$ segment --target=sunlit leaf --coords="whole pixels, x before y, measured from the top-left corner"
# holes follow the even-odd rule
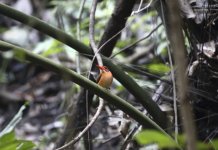
[[[139,133],[135,136],[136,141],[141,145],[156,144],[160,147],[158,148],[177,148],[179,147],[176,142],[169,137],[157,131],[153,130],[145,130]]]
[[[55,40],[54,39],[49,47],[46,47],[48,48],[44,50],[42,54],[43,56],[48,57],[46,56],[57,54],[63,51],[63,48],[61,43]]]
[[[160,55],[166,56],[167,54],[167,47],[169,43],[166,41],[165,42],[161,42],[158,46],[156,52],[159,56]]]
[[[212,148],[211,144],[209,143],[205,143],[201,141],[197,141],[197,150],[204,150]],[[184,147],[185,147],[186,143],[185,136],[184,134],[181,134],[177,136],[178,142],[178,143]]]
[[[218,148],[218,139],[213,139],[215,140],[210,141],[211,147],[216,148]]]
[[[15,149],[18,150],[30,150],[35,147],[35,144],[33,142],[24,140],[18,140],[19,142],[19,146]]]
[[[30,150],[34,148],[35,146],[35,144],[30,141],[22,140],[20,140],[16,139],[14,131],[12,131],[8,133],[3,135],[0,139],[0,150]]]
[[[147,68],[151,73],[164,74],[170,71],[170,67],[169,67],[166,65],[161,63],[157,63],[155,64],[151,64],[147,65]]]
[[[20,51],[14,51],[14,55],[16,58],[17,59],[22,62],[26,61],[26,54],[24,52]]]
[[[206,150],[211,148],[210,144],[201,142],[197,142],[197,150]]]

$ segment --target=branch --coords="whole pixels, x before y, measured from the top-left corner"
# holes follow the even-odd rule
[[[0,50],[3,51],[13,50],[16,58],[19,60],[25,60],[42,66],[48,69],[53,71],[62,76],[65,80],[70,80],[83,87],[91,91],[97,95],[115,106],[120,109],[145,127],[152,128],[156,129],[166,134],[166,132],[154,122],[133,106],[126,102],[126,101],[115,95],[110,94],[107,90],[101,87],[95,83],[82,76],[71,70],[61,65],[57,64],[49,59],[33,53],[27,50],[17,46],[1,41],[0,42]]]
[[[84,8],[84,7],[86,0],[82,0],[80,5],[78,19],[77,24],[76,22],[77,28],[77,39],[80,40],[81,40],[81,31],[80,33],[81,27],[81,21],[82,15]],[[77,73],[81,74],[79,73],[81,73],[80,66],[80,56],[79,54],[76,58],[76,61]]]
[[[113,74],[114,77],[131,93],[135,96],[136,100],[142,104],[153,118],[155,122],[163,128],[166,129],[170,126],[171,128],[171,124],[169,120],[166,116],[160,109],[157,104],[153,101],[148,93],[144,90],[128,75],[117,65],[113,64],[110,59],[106,58],[107,57],[102,57],[103,61],[104,64],[110,69]],[[69,35],[62,31],[49,25],[42,21],[36,18],[25,14],[12,8],[1,3],[0,4],[0,13],[23,23],[36,29],[62,42],[88,57],[89,58],[93,58],[91,57],[93,53],[90,48],[83,44],[77,40],[76,40]]]
[[[95,30],[94,32],[95,18],[95,14],[98,1],[99,0],[93,0],[93,1],[90,14],[90,19],[89,30],[89,34],[90,44],[93,50],[95,55],[94,56],[93,61],[95,60],[95,56],[96,56],[98,64],[98,65],[103,66],[102,59],[98,51],[98,49],[95,43],[94,37],[95,33],[94,35]]]
[[[136,1],[137,0],[118,0],[115,2],[116,7],[114,10],[112,15],[107,24],[106,28],[102,37],[99,43],[99,47],[101,47],[103,45],[101,52],[103,55],[108,57],[111,55],[113,48],[114,48],[117,41],[118,40],[121,33],[120,31],[124,29],[128,18],[131,14],[133,8]],[[112,39],[108,42],[106,42],[110,39]]]
[[[155,27],[150,33],[136,41],[130,45],[128,45],[128,46],[123,48],[118,52],[112,55],[110,58],[113,58],[117,55],[132,47],[139,43],[140,42],[146,39],[152,35],[162,24],[161,22],[160,24]]]
[[[177,1],[173,0],[169,0],[171,1],[166,1],[167,7],[168,12],[166,17],[167,17],[168,26],[167,27],[167,32],[169,39],[173,52],[175,63],[177,67],[176,74],[177,79],[178,97],[179,100],[181,105],[180,109],[182,117],[184,131],[185,133],[187,145],[187,150],[196,150],[196,131],[194,122],[192,109],[188,99],[188,82],[186,72],[187,61],[185,53],[186,53],[185,45],[184,43],[184,39],[181,26],[182,26],[179,9]]]
[[[79,141],[79,140],[91,127],[95,122],[100,114],[103,108],[104,104],[104,100],[100,98],[99,103],[98,109],[92,119],[89,123],[83,130],[83,131],[80,132],[77,137],[72,140],[66,144],[56,149],[57,150],[62,150],[73,144],[74,144]]]

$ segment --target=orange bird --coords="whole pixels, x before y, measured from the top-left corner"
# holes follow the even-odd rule
[[[112,74],[106,66],[102,66],[96,65],[100,70],[101,72],[97,80],[97,84],[107,89],[109,89],[111,85],[113,80],[113,76]]]

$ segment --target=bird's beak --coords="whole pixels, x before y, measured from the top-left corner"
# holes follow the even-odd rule
[[[96,65],[100,70],[104,70],[104,67],[102,66]]]

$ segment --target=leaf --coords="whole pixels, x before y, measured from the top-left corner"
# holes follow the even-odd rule
[[[33,142],[24,140],[19,140],[19,143],[20,141],[18,148],[17,146],[16,150],[29,150],[35,147],[35,144]]]
[[[57,54],[63,51],[63,49],[62,45],[59,41],[53,40],[50,44],[49,48],[48,46],[47,49],[44,50],[42,54],[42,55],[46,57],[50,55]]]
[[[167,42],[161,42],[157,48],[157,52],[156,50],[157,55],[161,55],[166,56],[167,54],[167,46],[170,44]]]
[[[0,150],[30,150],[34,148],[35,146],[35,144],[30,141],[22,140],[18,140],[16,139],[14,131],[12,131],[8,133],[3,135],[0,139]]]
[[[157,63],[155,64],[151,64],[147,65],[147,69],[152,73],[164,74],[170,71],[170,68],[166,65],[161,63]]]
[[[215,148],[218,148],[218,139],[213,139],[215,140],[210,141],[210,145],[216,150]]]
[[[40,53],[44,56],[46,57],[50,55],[56,54],[62,52],[64,48],[63,47],[63,43],[62,45],[59,41],[52,39],[48,39],[44,41],[39,43],[33,51],[33,52],[38,54]]]
[[[15,58],[22,62],[25,62],[26,60],[26,54],[24,52],[18,51],[14,51],[14,54]]]
[[[204,143],[201,141],[197,141],[197,149],[200,150],[204,150],[212,148],[211,144],[209,143]],[[177,136],[178,142],[178,143],[184,147],[185,147],[186,142],[185,137],[185,135],[183,134],[181,134]]]
[[[139,133],[135,136],[136,141],[141,145],[156,144],[160,147],[158,148],[179,148],[178,144],[173,140],[169,137],[157,131],[153,130],[145,130]]]
[[[197,150],[206,150],[211,148],[210,144],[201,142],[197,142]]]

